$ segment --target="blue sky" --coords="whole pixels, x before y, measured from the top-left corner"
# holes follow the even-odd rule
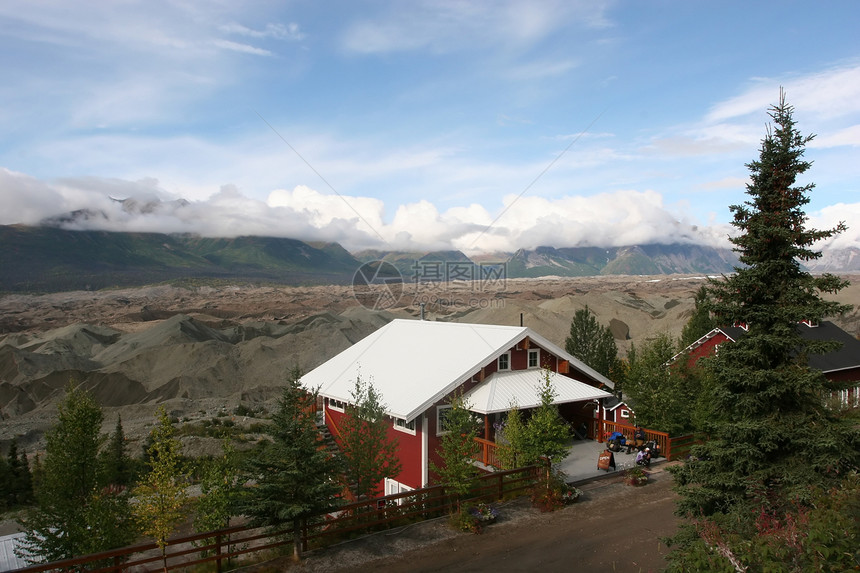
[[[783,85],[802,133],[817,133],[806,154],[815,163],[807,178],[816,184],[807,209],[813,225],[826,228],[843,219],[852,228],[833,245],[860,245],[860,36],[860,6],[855,1],[811,2],[566,1],[432,2],[413,1],[323,2],[64,1],[6,0],[0,6],[0,61],[5,78],[0,87],[0,224],[35,223],[45,217],[85,207],[99,213],[78,226],[118,230],[188,232],[219,236],[262,234],[341,242],[348,248],[458,248],[471,253],[539,246],[612,245],[685,241],[725,244],[731,205],[745,201],[746,162],[756,159],[768,112]],[[163,201],[157,208],[123,209],[108,197]]]

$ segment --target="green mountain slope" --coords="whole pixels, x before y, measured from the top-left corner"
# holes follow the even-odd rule
[[[50,227],[15,226],[0,226],[0,290],[45,292],[139,285],[181,279],[211,278],[229,280],[261,280],[289,284],[349,282],[359,263],[338,245],[320,244],[318,248],[298,240],[272,237],[204,238],[186,235],[169,235],[153,233],[118,233],[95,231],[71,231]]]
[[[363,262],[382,259],[393,264],[406,282],[425,282],[479,279],[482,273],[513,278],[555,275],[569,277],[621,274],[635,275],[730,272],[738,261],[730,251],[695,245],[649,245],[605,248],[591,247],[556,248],[545,246],[530,250],[522,249],[511,255],[495,254],[493,261],[504,261],[498,268],[482,257],[474,261],[458,250],[415,252],[368,250],[352,255],[337,243],[309,243],[294,239],[256,236],[229,238],[207,238],[189,235],[64,230],[54,226],[32,227],[0,225],[0,292],[44,292],[144,285],[166,281],[210,279],[236,281],[261,281],[285,284],[326,284],[349,283]]]

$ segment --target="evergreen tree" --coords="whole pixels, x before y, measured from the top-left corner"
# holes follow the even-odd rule
[[[683,328],[680,341],[680,346],[682,349],[687,347],[695,342],[700,338],[711,331],[717,326],[716,322],[711,316],[708,304],[708,291],[707,287],[703,285],[697,291],[694,297],[694,301],[695,307],[692,315]]]
[[[663,333],[646,341],[639,347],[633,346],[628,354],[628,370],[625,385],[625,393],[636,416],[637,424],[677,436],[696,430],[701,423],[699,402],[705,382],[704,373],[698,368],[687,366],[687,359],[683,357],[671,364],[668,363],[677,353],[677,344],[670,335]]]
[[[12,481],[10,475],[10,469],[6,458],[0,457],[0,511],[4,511],[10,507],[9,500],[13,494]]]
[[[565,457],[569,450],[567,442],[570,437],[570,429],[558,413],[558,408],[553,402],[557,394],[551,380],[552,371],[544,368],[539,388],[540,404],[531,415],[526,423],[523,435],[523,456],[522,463],[526,465],[534,463],[545,463],[547,471],[546,477],[548,485],[552,463]]]
[[[195,507],[194,530],[200,533],[217,530],[229,527],[231,519],[237,512],[237,505],[242,486],[239,474],[240,469],[235,449],[228,436],[222,439],[222,456],[213,460],[206,466],[200,483],[201,495],[196,502]],[[215,538],[207,538],[200,543],[207,546],[214,542]]]
[[[6,460],[0,460],[0,483],[2,483],[2,498],[0,498],[0,506],[11,508],[23,506],[31,504],[34,500],[32,477],[27,458],[24,452],[18,450],[17,441],[13,439]]]
[[[341,450],[345,459],[347,481],[355,486],[355,493],[359,499],[363,497],[376,497],[380,492],[380,485],[383,479],[396,477],[401,472],[401,465],[397,452],[398,443],[396,439],[389,439],[388,434],[389,423],[381,397],[371,382],[364,383],[357,375],[354,388],[351,392],[352,404],[348,405],[346,411],[348,415],[341,426]]]
[[[35,500],[33,488],[33,480],[31,471],[29,465],[29,461],[25,452],[21,451],[19,454],[18,462],[13,470],[13,474],[15,482],[15,504],[18,506],[24,506],[32,504]]]
[[[751,183],[747,185],[748,202],[733,206],[734,224],[742,233],[732,239],[743,265],[733,275],[710,284],[710,308],[722,324],[745,323],[749,332],[734,343],[721,345],[718,354],[707,362],[712,379],[707,424],[708,440],[693,449],[692,460],[674,470],[681,497],[678,509],[684,514],[705,519],[710,524],[741,533],[743,538],[755,533],[755,516],[765,514],[781,519],[792,508],[809,504],[812,490],[836,485],[846,473],[857,469],[860,458],[860,431],[825,407],[826,398],[835,387],[819,372],[807,367],[807,354],[831,349],[827,344],[805,342],[797,330],[799,320],[816,320],[846,311],[848,306],[823,300],[822,293],[835,293],[848,283],[832,275],[811,276],[800,265],[821,255],[810,248],[816,241],[832,236],[846,228],[841,224],[830,230],[807,229],[804,210],[812,184],[796,186],[796,178],[808,170],[811,164],[803,159],[804,149],[811,137],[801,137],[792,118],[793,112],[781,93],[779,104],[769,111],[776,129],[769,129],[760,149],[760,159],[749,164]],[[687,540],[674,557],[679,564],[686,548],[696,545]]]
[[[569,335],[564,343],[566,351],[603,375],[611,378],[620,366],[617,354],[617,346],[614,338],[609,328],[601,326],[588,306],[575,312],[571,323]]]
[[[272,442],[255,457],[248,460],[245,470],[245,480],[256,484],[244,492],[240,507],[243,514],[247,515],[252,526],[280,527],[292,523],[294,535],[294,559],[299,560],[301,553],[300,533],[303,522],[309,517],[331,509],[336,505],[336,497],[341,491],[339,484],[341,462],[323,447],[321,435],[315,423],[317,391],[306,391],[300,383],[301,373],[297,368],[291,372],[273,419],[271,430]]]
[[[463,399],[462,395],[458,394],[451,397],[450,406],[444,419],[444,433],[441,438],[437,452],[442,462],[441,466],[431,462],[430,468],[438,477],[439,482],[445,485],[456,496],[459,512],[459,499],[468,492],[478,473],[478,469],[473,462],[478,452],[479,445],[474,439],[477,434],[478,426],[477,421],[469,410],[469,403]]]
[[[126,451],[125,437],[121,417],[122,416],[118,416],[115,428],[108,441],[107,446],[102,453],[101,458],[101,464],[105,482],[114,485],[126,487],[131,485],[132,477],[132,461]]]
[[[70,385],[64,398],[58,406],[58,422],[46,433],[46,456],[39,470],[36,493],[37,507],[28,512],[20,521],[25,534],[21,556],[32,562],[53,561],[105,550],[128,544],[134,535],[133,527],[125,527],[125,517],[129,512],[125,492],[109,490],[99,479],[97,468],[98,452],[104,437],[99,434],[103,417],[102,411],[91,395]]]

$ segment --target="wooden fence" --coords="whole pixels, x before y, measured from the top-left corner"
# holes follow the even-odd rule
[[[319,547],[349,537],[446,515],[452,511],[457,499],[441,485],[338,506],[327,513],[313,516],[303,521],[300,537],[303,552],[312,546]],[[208,563],[212,563],[216,572],[221,573],[224,561],[245,555],[273,550],[292,545],[293,530],[291,526],[277,530],[238,526],[225,529],[170,539],[166,550],[167,571]],[[164,570],[162,553],[154,543],[146,543],[66,560],[17,569],[18,573],[37,573],[45,571],[86,571],[100,573],[127,571],[144,572]],[[491,501],[524,494],[544,475],[539,465],[512,470],[490,473],[477,478],[465,501]]]

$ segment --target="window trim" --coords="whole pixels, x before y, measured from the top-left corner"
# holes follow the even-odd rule
[[[440,405],[436,407],[436,435],[441,436],[449,433],[449,430],[443,429],[443,426],[441,416],[442,411],[448,411],[453,407],[449,404],[446,405]]]
[[[328,405],[329,409],[337,412],[344,413],[347,405],[347,403],[333,398],[328,398]]]
[[[511,371],[511,352],[509,351],[504,353],[498,356],[497,363],[497,367],[498,371]],[[502,369],[502,365],[501,363],[502,357],[506,357],[506,367]]]
[[[415,422],[415,418],[409,422],[402,418],[393,418],[392,426],[395,430],[411,435],[416,435]],[[403,425],[398,425],[399,420],[403,422]],[[411,424],[411,428],[408,426]]]
[[[620,409],[622,410],[619,410],[621,418],[628,419],[630,418],[630,411],[625,409]]]
[[[539,347],[534,349],[528,349],[527,362],[527,368],[532,369],[536,368],[540,368],[540,351]],[[536,356],[534,365],[531,364],[531,356]]]

